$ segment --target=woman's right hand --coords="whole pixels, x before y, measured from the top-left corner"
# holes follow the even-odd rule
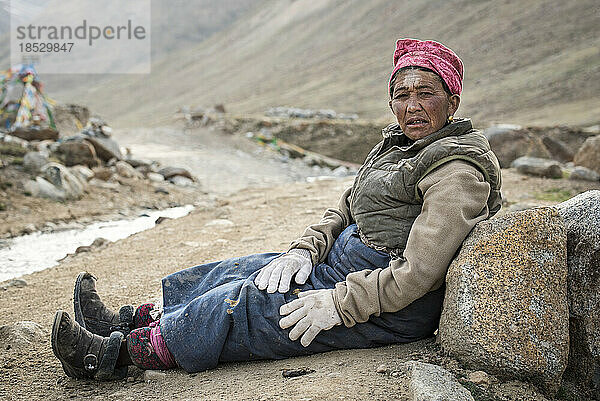
[[[295,282],[298,284],[304,284],[307,280],[312,270],[312,263],[309,251],[302,249],[294,249],[273,260],[261,269],[254,281],[255,285],[261,290],[267,290],[268,293],[273,293],[277,291],[284,293],[289,291],[292,276],[295,275]]]

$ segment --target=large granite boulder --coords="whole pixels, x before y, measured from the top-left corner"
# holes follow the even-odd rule
[[[565,375],[569,380],[584,384],[596,389],[596,397],[600,400],[600,190],[586,192],[558,205],[557,209],[564,219],[567,231],[568,294],[570,317],[570,351],[569,364]]]
[[[558,389],[568,359],[569,341],[567,293],[566,232],[563,220],[554,208],[538,208],[509,214],[502,217],[480,222],[466,239],[458,255],[450,265],[446,280],[447,286],[439,330],[439,339],[444,350],[471,369],[487,371],[501,377],[514,378],[533,382],[550,394]]]
[[[581,166],[586,167],[600,174],[600,135],[596,136],[590,137],[586,140],[577,153],[574,158],[574,164]]]

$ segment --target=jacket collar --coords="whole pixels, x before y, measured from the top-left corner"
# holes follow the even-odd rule
[[[448,124],[439,130],[427,136],[416,141],[409,140],[402,131],[398,123],[393,123],[389,125],[382,130],[382,134],[384,138],[392,138],[396,139],[401,143],[406,143],[410,144],[402,149],[407,150],[419,150],[440,139],[449,136],[457,136],[469,131],[472,129],[472,123],[470,119],[466,118],[458,118]]]

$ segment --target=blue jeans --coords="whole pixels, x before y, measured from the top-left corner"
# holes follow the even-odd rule
[[[340,349],[377,347],[382,345],[415,341],[432,335],[438,325],[444,294],[444,287],[429,293],[398,312],[381,314],[351,328],[340,326],[319,333],[314,341],[306,348],[297,341],[291,341],[288,337],[289,329],[283,330],[278,326],[280,306],[296,298],[297,289],[304,291],[314,289],[334,288],[336,283],[344,280],[348,274],[359,270],[383,268],[388,266],[390,259],[389,255],[366,246],[360,241],[354,223],[343,231],[333,245],[326,262],[315,266],[305,285],[298,285],[292,280],[291,290],[284,294],[278,293],[270,294],[257,288],[253,282],[259,270],[282,253],[262,253],[195,266],[172,274],[163,279],[163,315],[160,322],[162,334],[170,351],[180,366],[190,373],[213,368],[221,361],[243,361],[261,359],[279,359]]]

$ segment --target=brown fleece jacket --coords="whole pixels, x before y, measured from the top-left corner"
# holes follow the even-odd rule
[[[423,206],[411,229],[403,258],[393,259],[386,269],[366,270],[349,274],[344,282],[337,283],[334,295],[336,307],[346,327],[369,320],[370,315],[378,316],[381,312],[396,312],[429,292],[437,289],[443,284],[448,266],[464,240],[476,223],[487,218],[489,214],[487,203],[491,186],[486,182],[482,173],[470,163],[458,159],[442,165],[427,175],[417,186],[423,195]],[[310,250],[313,266],[325,260],[336,238],[349,225],[353,223],[349,205],[351,187],[343,193],[337,208],[328,209],[319,223],[309,226],[301,237],[292,243],[290,247]]]

